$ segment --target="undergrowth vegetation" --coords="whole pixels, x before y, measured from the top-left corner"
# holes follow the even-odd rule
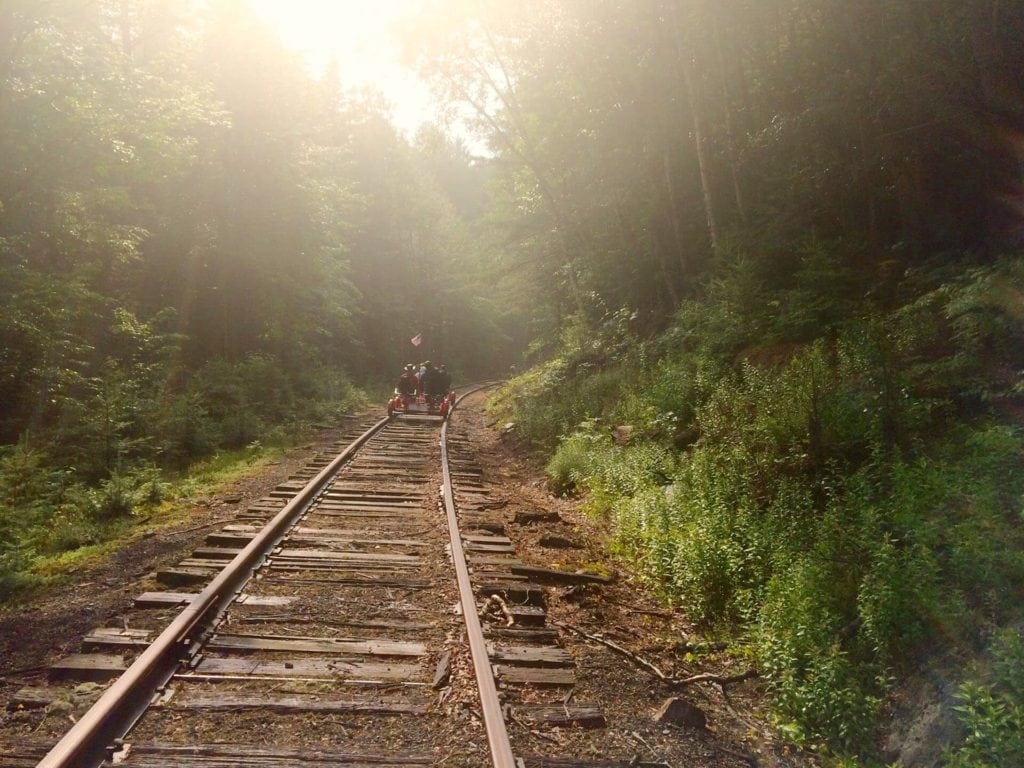
[[[803,253],[789,273],[759,274],[756,264],[739,256],[721,263],[702,297],[684,304],[672,326],[655,340],[642,340],[630,330],[630,314],[620,312],[564,335],[553,358],[512,381],[494,403],[537,450],[553,453],[547,467],[554,490],[585,492],[589,509],[612,520],[618,548],[641,576],[702,625],[752,644],[760,670],[773,691],[778,723],[795,741],[849,755],[872,755],[879,715],[891,685],[936,651],[975,647],[982,627],[1012,622],[1024,592],[1022,435],[1017,415],[1022,395],[1019,379],[1024,339],[1018,296],[1024,287],[1024,262],[1015,258],[934,273],[921,270],[856,303],[866,286],[817,247]],[[1001,734],[1019,719],[1020,709],[969,688],[963,705],[967,723],[1000,709]],[[1005,765],[961,758],[957,765]]]
[[[197,462],[241,451],[249,461],[265,447],[285,444],[309,425],[329,420],[361,404],[364,396],[340,372],[306,367],[299,375],[285,375],[274,360],[257,354],[235,364],[214,360],[180,383],[168,374],[175,367],[169,348],[155,344],[152,331],[136,325],[142,343],[122,346],[123,359],[108,359],[96,378],[78,376],[61,387],[51,406],[52,417],[11,445],[0,447],[0,601],[38,580],[35,575],[43,565],[79,548],[100,544],[128,530],[138,513],[153,509],[169,495],[186,493]],[[157,349],[147,360],[141,352]]]
[[[1024,636],[1019,629],[1010,628],[1000,633],[993,644],[993,656],[989,680],[982,682],[971,681],[961,685],[957,709],[965,727],[966,736],[962,744],[947,753],[947,768],[977,768],[981,766],[1007,766],[1024,765]]]

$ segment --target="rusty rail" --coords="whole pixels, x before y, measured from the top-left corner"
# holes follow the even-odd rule
[[[170,680],[183,658],[188,658],[197,638],[232,601],[254,572],[329,481],[362,446],[388,423],[386,417],[360,435],[304,487],[171,623],[46,755],[36,768],[97,768],[107,756],[107,749],[131,729],[148,707],[154,695]]]
[[[458,526],[447,451],[447,435],[448,419],[442,425],[440,442],[443,478],[442,494],[447,517],[453,560],[456,572],[461,604],[475,672],[483,717],[494,768],[516,768],[516,762],[513,754],[484,639]],[[467,391],[460,396],[453,407],[453,411],[466,396],[494,384],[484,384]]]

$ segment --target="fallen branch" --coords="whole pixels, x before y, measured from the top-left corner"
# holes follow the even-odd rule
[[[751,669],[742,673],[729,676],[725,676],[709,673],[698,674],[687,678],[673,680],[672,685],[680,687],[703,682],[708,682],[723,686],[728,684],[740,682],[750,679],[759,677],[757,670]]]
[[[680,679],[665,674],[654,664],[612,641],[597,635],[592,634],[570,624],[554,622],[555,626],[562,628],[588,639],[599,643],[632,661],[652,674],[660,680],[673,687],[683,687],[694,684],[704,682],[712,683],[723,686],[731,683],[735,683],[758,677],[759,673],[752,669],[736,675],[726,676],[710,673],[703,673]]]
[[[660,680],[669,683],[675,682],[672,678],[661,671],[657,666],[614,642],[602,637],[588,633],[577,627],[566,623],[554,622],[555,626],[562,628],[588,639],[599,643],[632,661],[639,666],[647,670]]]

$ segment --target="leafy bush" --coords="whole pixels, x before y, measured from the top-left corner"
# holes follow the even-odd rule
[[[173,337],[157,333],[154,326],[137,321],[129,312],[117,312],[111,333],[122,345],[119,356],[105,359],[99,376],[77,375],[67,377],[68,385],[60,391],[58,417],[52,427],[0,451],[0,601],[23,583],[36,556],[52,556],[106,540],[128,526],[139,508],[158,503],[166,491],[165,470],[181,470],[218,449],[245,446],[258,439],[266,443],[285,442],[296,426],[351,410],[364,397],[341,372],[310,365],[294,376],[268,357],[256,354],[236,364],[216,359],[188,378],[172,364]]]
[[[993,675],[995,682],[989,685],[973,682],[964,683],[959,690],[957,711],[965,732],[963,743],[952,749],[946,754],[947,768],[1001,768],[1007,766],[1024,765],[1024,638],[1019,630],[1010,629],[1003,632],[994,643]]]
[[[811,249],[794,254],[783,274],[762,274],[757,262],[727,254],[704,296],[684,304],[674,325],[640,354],[595,339],[594,347],[616,352],[594,358],[577,332],[553,360],[524,374],[503,392],[499,405],[538,447],[561,436],[546,469],[557,492],[586,491],[588,508],[612,517],[618,549],[641,577],[702,624],[751,633],[759,664],[773,690],[779,723],[797,740],[848,754],[870,754],[878,712],[893,680],[930,650],[938,636],[951,643],[975,643],[977,625],[1011,620],[1024,593],[1024,533],[1020,528],[1024,445],[1019,427],[1004,417],[1020,409],[1015,371],[1024,357],[1024,333],[1013,297],[1024,290],[1024,259],[942,274],[940,283],[920,272],[906,278],[906,303],[882,310],[850,297],[863,281],[851,274],[833,275],[829,255]],[[965,692],[967,717],[996,734],[1008,733],[1020,713],[994,692]],[[615,445],[609,428],[616,423],[635,427],[629,446]],[[1016,757],[1014,744],[999,742],[998,751]]]
[[[63,475],[49,469],[49,456],[31,446],[26,438],[0,452],[0,600],[4,599],[25,582],[25,572],[35,551],[26,544],[27,533],[51,514],[63,491]]]
[[[630,327],[635,314],[625,310],[607,313],[593,328],[576,316],[563,330],[560,348],[552,359],[511,380],[492,401],[492,409],[516,424],[519,431],[535,449],[549,451],[555,448],[560,437],[587,419],[604,414],[614,409],[635,379],[645,355],[645,349]]]
[[[611,441],[610,436],[595,434],[591,431],[575,433],[560,442],[558,448],[546,466],[545,471],[549,478],[549,484],[554,491],[561,495],[567,494],[583,486],[590,476],[595,452],[609,449]]]

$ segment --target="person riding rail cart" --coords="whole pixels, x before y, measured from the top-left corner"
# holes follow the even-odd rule
[[[396,415],[439,416],[446,417],[455,399],[454,392],[450,391],[452,378],[443,365],[438,368],[428,361],[423,364],[421,371],[417,372],[411,364],[406,366],[395,389],[395,395],[388,403],[388,417]]]
[[[399,395],[406,396],[415,396],[417,392],[418,382],[415,369],[413,364],[407,364],[401,374],[396,387],[396,391]]]
[[[437,368],[428,362],[426,365],[426,369],[421,378],[421,385],[423,393],[427,400],[428,404],[433,405],[435,404],[448,393],[446,385],[447,384],[445,375]]]

